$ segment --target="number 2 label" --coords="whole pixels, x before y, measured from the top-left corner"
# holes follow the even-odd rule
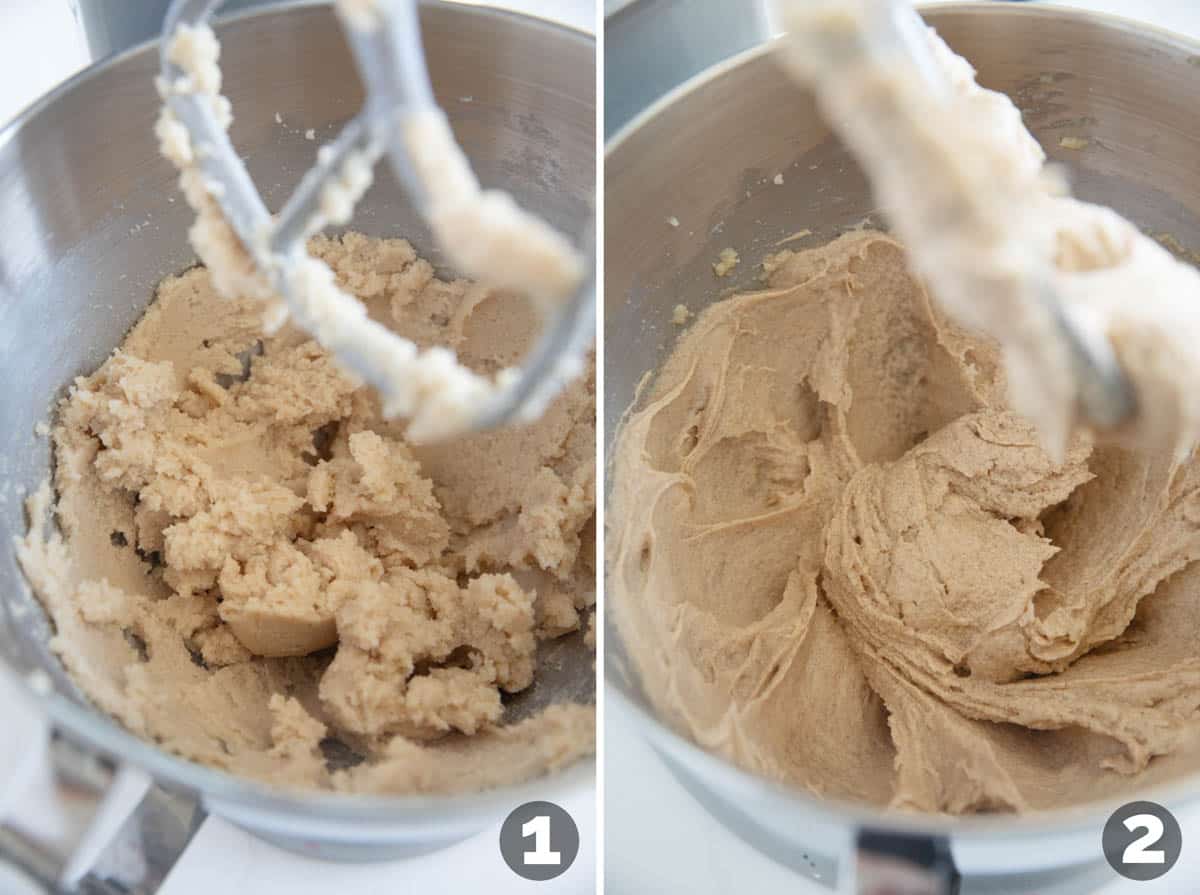
[[[1144,828],[1145,834],[1136,839],[1127,846],[1121,860],[1126,864],[1162,864],[1166,862],[1165,852],[1159,849],[1147,850],[1148,846],[1154,845],[1160,841],[1164,832],[1164,825],[1160,818],[1152,814],[1136,814],[1124,820],[1124,826],[1131,832]]]
[[[522,838],[533,836],[534,840],[534,850],[523,853],[523,858],[526,865],[545,865],[556,866],[561,863],[561,856],[559,852],[550,850],[550,834],[551,820],[549,816],[543,815],[537,815],[521,826]]]

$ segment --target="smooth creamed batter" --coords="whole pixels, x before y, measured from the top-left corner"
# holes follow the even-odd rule
[[[767,257],[768,289],[717,302],[697,318],[621,430],[615,455],[610,537],[612,608],[642,684],[656,709],[693,739],[755,772],[828,796],[930,812],[1027,811],[1104,798],[1200,768],[1200,465],[1170,444],[1139,450],[1074,434],[1060,463],[1050,458],[1032,424],[1009,409],[999,350],[955,326],[933,307],[896,241],[878,232],[851,232],[823,248]]]

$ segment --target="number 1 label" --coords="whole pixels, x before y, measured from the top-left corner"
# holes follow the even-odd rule
[[[499,838],[500,854],[505,864],[518,876],[527,880],[544,881],[556,878],[569,870],[578,856],[580,845],[579,829],[571,815],[560,806],[548,801],[531,801],[518,806],[507,817],[501,826]]]
[[[534,840],[534,847],[533,851],[524,852],[523,859],[526,865],[541,865],[558,866],[561,862],[561,856],[559,852],[550,850],[550,836],[551,820],[549,816],[543,815],[537,815],[521,826],[522,837],[526,838],[532,836]]]

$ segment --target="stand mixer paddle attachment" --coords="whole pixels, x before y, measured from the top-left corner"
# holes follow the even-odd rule
[[[335,7],[367,92],[366,104],[333,141],[319,149],[317,161],[276,216],[268,211],[228,136],[233,110],[221,92],[220,45],[208,24],[222,0],[175,0],[164,22],[158,88],[164,104],[156,129],[162,153],[179,168],[182,191],[198,216],[188,236],[222,296],[257,297],[271,302],[264,328],[275,333],[289,318],[335,356],[345,368],[378,390],[386,417],[408,419],[407,437],[416,442],[436,440],[503,424],[537,419],[563,386],[580,374],[594,335],[594,287],[584,255],[545,222],[520,208],[506,192],[482,189],[433,96],[421,43],[416,0],[339,0]],[[374,167],[384,154],[456,271],[489,286],[525,294],[543,319],[543,332],[521,367],[485,377],[464,367],[446,347],[422,349],[370,319],[359,301],[339,287],[329,266],[307,254],[306,239],[327,227],[347,224],[358,200],[372,184]]]
[[[1133,418],[1138,408],[1135,392],[1097,315],[1079,302],[1065,301],[1056,267],[1061,219],[1044,213],[1045,203],[1066,198],[1066,184],[1022,123],[1020,112],[1007,97],[977,86],[972,68],[926,27],[908,0],[773,0],[774,12],[786,33],[779,54],[789,72],[814,91],[835,128],[867,172],[876,195],[908,251],[911,264],[959,323],[996,337],[1005,353],[1009,375],[1024,398],[1017,406],[1037,423],[1048,448],[1060,451],[1075,420],[1100,430],[1113,430]]]

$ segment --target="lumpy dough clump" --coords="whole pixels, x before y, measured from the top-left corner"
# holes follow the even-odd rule
[[[33,525],[18,554],[57,629],[52,645],[82,690],[131,730],[188,759],[278,783],[369,792],[438,792],[481,788],[539,775],[592,751],[595,712],[590,705],[562,702],[508,724],[504,697],[530,688],[537,673],[537,643],[585,628],[594,599],[594,384],[589,376],[569,387],[537,423],[419,447],[405,443],[403,422],[385,422],[373,392],[342,372],[329,354],[297,329],[264,335],[262,301],[219,299],[204,268],[163,281],[154,303],[123,344],[93,375],[78,379],[59,408],[54,429],[58,533],[43,532],[49,484],[31,502]],[[377,319],[424,347],[443,344],[479,372],[493,373],[520,360],[538,326],[525,300],[463,281],[443,282],[404,240],[377,240],[349,234],[310,245]]]
[[[1061,463],[1050,459],[1029,422],[1010,411],[998,350],[944,320],[910,274],[900,245],[880,233],[852,232],[819,249],[773,256],[765,263],[770,288],[717,302],[697,319],[624,425],[617,446],[611,514],[612,597],[617,622],[649,697],[661,713],[695,740],[758,773],[828,796],[927,812],[1029,811],[1115,796],[1200,769],[1200,464],[1171,450],[1144,453],[1076,434]]]

